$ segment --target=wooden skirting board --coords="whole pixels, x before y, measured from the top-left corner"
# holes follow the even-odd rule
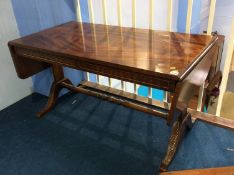
[[[162,173],[159,175],[233,175],[234,173],[234,166],[230,166],[232,167],[228,167],[212,168],[205,169],[189,170],[175,171]]]
[[[192,116],[193,119],[203,121],[217,126],[229,129],[234,130],[234,120],[229,119],[221,117],[216,116],[214,115],[201,112],[191,109],[188,109],[188,111]]]

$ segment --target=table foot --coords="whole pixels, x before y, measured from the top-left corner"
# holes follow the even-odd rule
[[[57,98],[58,98],[59,94],[63,87],[60,84],[63,82],[67,83],[71,85],[72,85],[72,83],[69,79],[65,78],[60,81],[58,82],[53,82],[50,92],[49,98],[47,103],[43,110],[41,112],[37,113],[37,117],[41,117],[47,113],[55,106]]]
[[[167,151],[166,155],[163,160],[160,166],[160,172],[165,172],[172,161],[181,142],[185,132],[186,128],[191,128],[192,126],[191,116],[188,112],[185,117],[182,120],[181,118],[173,124],[172,131],[172,133],[170,137]]]
[[[57,99],[61,90],[62,90],[63,86],[60,85],[62,84],[60,83],[65,82],[72,85],[71,81],[68,79],[64,77],[64,74],[62,66],[58,64],[54,64],[53,63],[52,68],[54,79],[53,83],[51,87],[48,101],[46,105],[43,110],[38,113],[37,112],[37,117],[41,117],[51,110],[55,105]]]
[[[39,117],[39,118],[46,114],[48,112],[54,107],[59,94],[62,88],[63,87],[59,86],[56,82],[53,82],[50,92],[49,98],[47,103],[43,110],[38,113],[37,112],[37,117]]]
[[[47,113],[55,106],[57,98],[58,98],[59,94],[63,87],[60,84],[63,82],[67,83],[71,85],[72,85],[72,83],[69,79],[65,78],[60,81],[58,82],[53,82],[50,92],[49,98],[47,103],[43,110],[41,112],[37,113],[37,117],[41,117]]]

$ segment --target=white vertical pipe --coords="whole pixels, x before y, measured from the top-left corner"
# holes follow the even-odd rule
[[[132,26],[134,29],[135,31],[136,25],[136,0],[132,0]],[[137,94],[137,86],[134,82],[134,94]],[[135,36],[135,32],[134,30],[134,34]]]
[[[108,44],[108,48],[109,46],[109,39],[108,24],[107,15],[106,4],[106,0],[102,0],[102,4],[103,14],[104,24],[106,25],[107,31],[107,39],[108,41],[107,40]],[[112,78],[108,77],[108,86],[111,87],[112,86],[111,79]]]
[[[94,23],[95,24],[94,16],[93,5],[93,0],[88,0],[88,5],[89,13],[90,21],[93,25],[93,27],[92,25],[93,29],[94,36],[95,48],[97,54],[97,46],[96,35],[96,31]],[[99,80],[100,78],[98,77],[100,76],[96,74],[96,80],[99,85]]]
[[[150,0],[149,9],[149,29],[153,30],[154,22],[154,1],[156,0]],[[153,88],[149,87],[148,92],[148,97],[151,98],[152,98],[152,89]],[[152,39],[152,44],[151,42],[153,48],[153,38]],[[151,49],[151,52],[153,52],[153,49]],[[150,36],[149,37],[154,37],[152,36],[154,35]],[[150,33],[148,34],[150,35]]]
[[[120,27],[121,41],[121,49],[122,47],[121,51],[123,49],[122,46],[122,38],[123,40],[122,35],[122,27],[121,29],[122,25],[122,9],[121,11],[122,5],[122,0],[117,0],[118,14],[118,24]],[[121,85],[121,90],[124,90],[125,88],[125,82],[121,80],[120,79]]]
[[[117,4],[118,2],[117,7],[118,5],[118,24],[121,28],[122,24],[122,12],[121,7],[122,9],[122,0],[118,0]]]
[[[82,18],[80,4],[80,0],[77,0],[77,4],[76,9],[77,18],[78,22],[82,23]],[[83,49],[86,50],[85,47],[85,42],[83,29],[83,25],[81,24],[82,37],[83,45]],[[89,77],[89,73],[87,72],[85,72],[85,74],[87,81],[90,81]]]
[[[93,10],[93,5],[92,0],[88,0],[88,4],[89,12],[90,21],[91,23],[95,23],[94,19]]]
[[[135,28],[136,26],[136,0],[132,0],[132,27]]]
[[[192,14],[193,4],[193,0],[188,0],[187,16],[186,23],[186,33],[190,33],[191,28]]]
[[[149,12],[149,27],[152,31],[153,28],[154,22],[154,0],[150,0],[149,9],[150,7]]]
[[[172,21],[173,7],[173,0],[168,0],[168,7],[167,22],[167,30],[170,31],[172,30]],[[169,95],[167,91],[164,91],[163,97],[164,95],[163,100],[164,102],[168,102],[168,95]],[[169,45],[169,50],[171,50],[170,46]],[[170,39],[171,41],[171,38]]]
[[[207,34],[210,35],[211,35],[213,26],[215,12],[216,2],[216,0],[211,0],[210,9],[208,23]]]
[[[81,1],[77,0],[77,4],[76,9],[77,18],[78,22],[82,22],[81,10],[80,6],[80,2]]]
[[[172,0],[168,0],[168,10],[167,23],[167,27],[168,31],[171,31],[172,29],[172,20],[173,6],[173,1]]]
[[[102,0],[102,6],[103,14],[104,24],[107,25],[108,25],[107,17],[106,4],[106,0]]]

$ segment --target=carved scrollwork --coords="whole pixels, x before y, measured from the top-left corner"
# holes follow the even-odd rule
[[[170,137],[168,147],[167,152],[160,166],[160,172],[165,172],[173,159],[181,141],[185,132],[186,128],[190,128],[192,127],[191,116],[189,113],[186,113],[184,119],[180,120],[180,119],[176,121],[173,125],[172,129],[172,133]]]

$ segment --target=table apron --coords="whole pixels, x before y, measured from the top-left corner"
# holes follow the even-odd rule
[[[171,92],[175,92],[175,87],[177,82],[174,80],[168,79],[164,77],[159,77],[152,75],[145,74],[141,72],[137,72],[120,68],[116,68],[109,65],[105,65],[82,60],[82,59],[77,60],[72,58],[54,55],[46,53],[23,48],[15,48],[16,54],[21,59],[31,59],[36,61],[45,62],[51,64],[58,64],[69,67],[71,68],[89,72],[92,73],[118,79],[129,82],[147,86],[164,90]]]

